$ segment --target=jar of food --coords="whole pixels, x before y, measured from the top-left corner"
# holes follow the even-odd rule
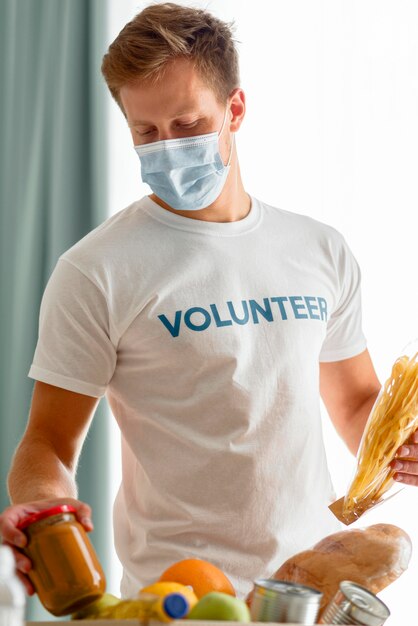
[[[27,544],[22,550],[33,563],[28,575],[44,607],[55,616],[60,616],[70,614],[102,596],[106,587],[105,576],[92,545],[83,527],[75,518],[76,509],[69,505],[61,505],[32,514],[20,522],[18,526],[27,536]]]

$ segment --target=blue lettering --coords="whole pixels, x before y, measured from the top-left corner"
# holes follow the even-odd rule
[[[299,313],[299,309],[305,309],[305,305],[303,304],[298,304],[297,305],[296,300],[302,300],[302,296],[290,296],[289,299],[296,319],[308,318],[308,315],[306,314]]]
[[[296,319],[311,319],[327,321],[328,317],[327,301],[324,297],[308,296],[278,296],[270,298],[263,298],[263,304],[253,299],[247,300],[241,300],[240,305],[234,303],[230,300],[226,302],[231,319],[221,319],[218,305],[214,303],[209,305],[210,311],[202,307],[191,307],[184,314],[184,323],[192,331],[204,331],[211,325],[212,319],[217,327],[233,326],[233,324],[244,325],[250,321],[250,310],[254,324],[259,324],[261,317],[269,322],[273,322],[273,314],[270,302],[277,303],[282,320],[289,320],[285,304],[286,300],[290,302],[293,314]],[[178,337],[180,333],[183,311],[179,310],[175,312],[174,322],[170,321],[165,314],[157,315],[172,337]],[[237,314],[237,309],[241,305],[240,318]],[[195,313],[198,318],[191,319]]]
[[[306,303],[310,318],[313,319],[320,319],[320,316],[314,314],[314,310],[319,310],[317,305],[312,304],[311,301],[315,302],[315,304],[317,300],[316,297],[313,297],[305,296],[304,299]]]
[[[173,326],[164,314],[160,315],[158,315],[158,317],[173,337],[178,337],[180,329],[181,317],[182,311],[176,311],[174,324]]]
[[[318,302],[321,315],[321,320],[326,320],[328,319],[327,314],[327,303],[326,299],[319,297],[318,298]]]
[[[271,300],[273,302],[277,302],[279,306],[280,311],[282,320],[287,320],[287,314],[283,303],[289,298],[285,297],[272,297]]]
[[[188,309],[185,314],[184,319],[186,326],[192,330],[197,331],[202,331],[208,328],[211,322],[211,318],[209,313],[204,308],[198,307],[193,307]],[[204,316],[205,320],[202,325],[198,325],[193,323],[190,318],[193,313],[200,313]]]
[[[266,319],[269,321],[273,321],[273,316],[268,298],[263,299],[264,304],[264,308],[254,300],[249,301],[252,314],[254,323],[258,325],[259,321],[257,315],[257,311]]]
[[[217,307],[215,304],[211,304],[210,307],[212,311],[215,322],[217,327],[228,326],[232,325],[232,321],[230,320],[226,320],[222,321],[220,318]]]
[[[235,311],[232,301],[228,301],[227,303],[229,311],[234,322],[241,325],[247,324],[249,320],[249,316],[248,305],[246,301],[243,300],[241,301],[244,313],[244,318],[242,319],[238,318]]]

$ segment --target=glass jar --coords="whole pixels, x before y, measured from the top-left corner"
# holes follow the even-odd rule
[[[32,514],[19,523],[18,528],[26,534],[28,540],[27,544],[22,550],[33,563],[28,575],[44,607],[55,616],[67,615],[76,611],[101,597],[105,591],[106,585],[105,576],[93,547],[83,527],[75,518],[76,509],[69,505],[62,505]]]

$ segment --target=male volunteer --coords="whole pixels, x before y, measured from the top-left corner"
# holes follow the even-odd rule
[[[342,235],[332,227],[305,216],[271,206],[243,189],[234,137],[245,117],[245,94],[239,86],[237,54],[229,27],[206,11],[169,3],[145,7],[120,33],[103,59],[102,71],[111,92],[129,123],[143,178],[153,191],[102,223],[60,257],[45,290],[40,312],[39,338],[29,376],[36,379],[28,427],[16,453],[8,480],[12,505],[0,517],[0,529],[6,542],[18,545],[23,536],[15,527],[24,510],[35,510],[59,502],[76,502],[79,519],[91,529],[90,507],[78,501],[75,474],[78,456],[99,399],[104,394],[121,429],[123,478],[114,509],[115,545],[123,567],[122,596],[134,595],[141,586],[153,582],[171,564],[188,556],[200,557],[218,565],[231,580],[239,597],[246,597],[255,578],[271,576],[285,559],[341,527],[327,507],[335,496],[327,466],[320,421],[320,393],[338,432],[355,455],[370,410],[380,388],[361,327],[360,270]],[[269,101],[267,84],[259,148],[254,151],[253,168],[263,165],[262,139],[274,133],[275,103]],[[398,475],[405,482],[417,484],[417,463],[411,460]],[[31,563],[18,554],[18,568],[30,594],[34,590],[24,574]],[[410,457],[416,461],[418,445],[410,445]]]

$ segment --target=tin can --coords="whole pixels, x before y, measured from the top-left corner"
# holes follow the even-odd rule
[[[344,624],[364,626],[382,626],[390,614],[388,607],[375,595],[367,589],[351,581],[341,581],[338,592],[327,606],[318,623],[327,624]]]
[[[276,622],[298,624],[307,624],[311,625],[315,623],[319,611],[321,598],[323,594],[316,589],[295,583],[282,581],[274,579],[258,579],[254,581],[254,590],[251,605],[251,620],[257,622]]]

